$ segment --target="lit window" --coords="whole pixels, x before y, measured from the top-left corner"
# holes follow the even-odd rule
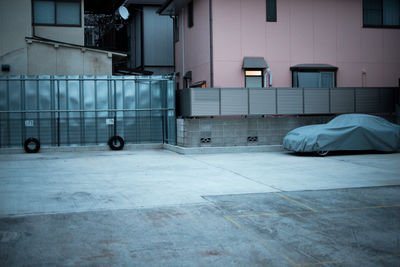
[[[48,25],[71,26],[81,26],[81,4],[80,0],[57,0],[49,1],[37,0],[33,0],[33,23],[36,25]]]
[[[400,27],[400,0],[363,0],[363,23],[364,27]]]

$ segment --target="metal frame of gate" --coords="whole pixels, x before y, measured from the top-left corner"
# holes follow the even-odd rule
[[[122,137],[126,143],[163,143],[176,144],[175,95],[174,76],[44,76],[0,76],[0,147],[22,147],[26,138],[33,137],[39,139],[43,146],[62,146],[106,144],[111,136],[118,135]]]

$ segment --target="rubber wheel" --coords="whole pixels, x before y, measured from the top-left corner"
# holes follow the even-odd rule
[[[39,151],[40,147],[40,141],[35,138],[31,137],[27,139],[26,139],[24,143],[24,150],[28,153],[37,153]]]
[[[108,144],[112,151],[113,150],[122,150],[124,146],[124,141],[122,137],[118,136],[113,136],[109,139]]]

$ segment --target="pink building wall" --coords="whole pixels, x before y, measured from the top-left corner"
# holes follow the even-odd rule
[[[400,29],[362,28],[362,0],[277,0],[277,22],[266,22],[266,0],[212,0],[213,20],[213,49],[214,87],[244,87],[244,73],[242,69],[243,58],[247,56],[263,56],[272,70],[274,87],[290,87],[292,83],[290,67],[297,64],[316,63],[332,64],[338,67],[337,82],[337,87],[358,86],[397,86],[400,75]],[[207,62],[204,58],[209,58],[208,19],[208,0],[194,0],[195,25],[191,33],[186,34],[188,49],[184,50],[187,57],[187,68],[193,71],[194,81],[207,77]],[[205,16],[200,20],[204,27],[199,25],[199,16]],[[177,56],[177,71],[179,71],[179,61]]]
[[[192,83],[205,80],[207,86],[210,87],[210,40],[209,17],[209,8],[208,1],[198,0],[193,2],[193,11],[194,25],[190,29],[188,26],[188,11],[187,6],[184,10],[184,17],[180,13],[179,20],[179,40],[175,45],[175,58],[176,72],[180,73],[179,81],[181,89],[184,86],[183,77],[187,71],[192,71]],[[182,18],[183,22],[183,32],[182,29]],[[184,43],[182,41],[184,37]]]

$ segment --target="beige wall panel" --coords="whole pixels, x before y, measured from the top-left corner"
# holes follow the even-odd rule
[[[0,65],[5,64],[11,65],[10,66],[10,71],[6,72],[2,72],[0,68],[0,75],[25,75],[27,72],[27,51],[26,47],[23,47],[1,56],[0,59]]]
[[[58,75],[82,75],[83,73],[83,54],[80,49],[68,48],[60,47],[58,51],[57,52],[57,71]]]
[[[57,57],[56,59],[57,50],[54,46],[43,44],[37,43],[27,44],[28,48],[28,75],[57,75]]]
[[[0,41],[0,57],[6,54],[20,49],[21,48],[25,47],[25,36],[31,36],[32,31],[31,20],[31,0],[16,0],[10,1],[0,0],[0,32],[1,36]]]
[[[84,59],[84,74],[87,75],[112,75],[112,58],[108,57],[106,53],[102,53],[90,51],[85,51],[87,52],[83,53]]]
[[[66,27],[44,26],[36,26],[35,28],[35,32],[36,36],[52,40],[73,44],[80,45],[84,46],[84,28],[82,27]]]
[[[30,36],[32,32],[31,21],[31,0],[16,0],[10,1],[0,0],[0,64],[6,64],[10,65],[10,72],[2,72],[0,69],[0,75],[15,75],[26,74],[27,70],[27,53],[26,49],[25,36]]]

